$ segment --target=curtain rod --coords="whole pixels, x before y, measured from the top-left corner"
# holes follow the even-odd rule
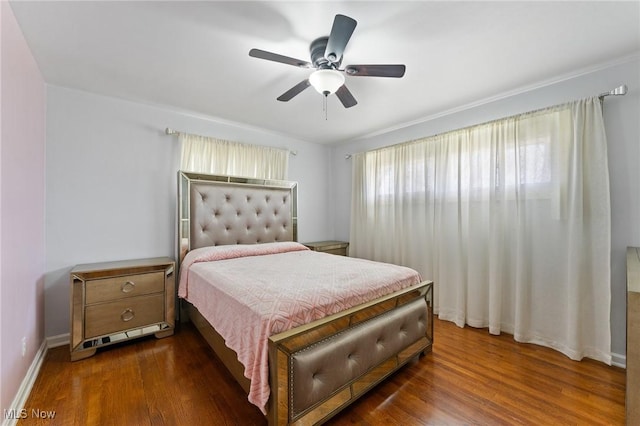
[[[628,92],[628,88],[626,84],[623,84],[607,92],[602,93],[597,96],[601,99],[599,100],[604,100],[605,97],[610,96],[624,96]],[[343,157],[347,160],[352,158],[352,154],[347,154]],[[542,110],[548,108],[548,107],[540,109]],[[380,150],[387,147],[381,147]],[[484,123],[481,123],[476,125],[481,125]],[[536,112],[535,110],[530,112]],[[474,125],[470,127],[477,126]]]
[[[168,135],[175,135],[180,136],[178,135],[185,133],[167,127],[165,130],[165,134]],[[287,149],[288,152],[292,155],[297,156],[297,151]]]

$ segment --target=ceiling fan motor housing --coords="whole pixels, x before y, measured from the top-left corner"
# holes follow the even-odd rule
[[[326,36],[315,39],[310,45],[310,54],[311,60],[314,66],[319,69],[328,69],[340,67],[341,59],[338,61],[331,61],[325,57],[326,49],[329,37]]]

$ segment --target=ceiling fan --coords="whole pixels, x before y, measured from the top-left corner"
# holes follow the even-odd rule
[[[325,96],[335,93],[345,108],[350,108],[358,103],[346,86],[344,74],[356,77],[362,76],[371,77],[389,77],[398,78],[403,77],[406,67],[400,64],[388,65],[350,65],[341,70],[340,66],[343,58],[343,53],[350,39],[357,24],[355,20],[345,15],[337,14],[334,20],[330,35],[326,37],[319,37],[310,44],[310,52],[311,62],[306,61],[254,48],[250,50],[249,56],[304,68],[312,68],[317,69],[308,78],[302,81],[278,97],[277,100],[285,102],[290,100],[311,85],[321,94]]]

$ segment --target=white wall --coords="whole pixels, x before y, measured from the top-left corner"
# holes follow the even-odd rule
[[[329,188],[330,148],[255,129],[215,121],[208,118],[166,108],[121,100],[49,85],[47,95],[47,134],[46,225],[45,332],[48,337],[69,333],[69,273],[75,264],[159,256],[175,257],[175,222],[177,174],[180,153],[177,137],[163,134],[166,127],[187,132],[241,142],[285,148],[297,151],[297,155],[290,158],[289,179],[298,182],[299,241],[333,238],[332,219],[326,211]]]
[[[0,125],[0,282],[0,410],[11,409],[18,390],[44,339],[43,311],[44,299],[43,293],[45,258],[44,201],[45,182],[45,84],[37,65],[22,35],[8,2],[1,0],[0,5],[1,80]],[[24,338],[26,348],[22,354],[22,342]]]
[[[626,275],[625,254],[627,246],[640,246],[640,60],[636,57],[622,59],[616,64],[559,78],[555,83],[551,83],[509,96],[495,96],[492,101],[432,118],[410,126],[380,135],[353,141],[333,148],[332,159],[333,192],[336,196],[335,223],[335,238],[348,240],[351,196],[351,160],[345,160],[345,155],[408,141],[508,116],[606,92],[623,83],[627,84],[630,92],[625,96],[606,99],[604,108],[605,124],[607,128],[612,210],[612,279],[611,284],[612,296],[611,311],[612,351],[616,354],[624,355],[626,346]]]

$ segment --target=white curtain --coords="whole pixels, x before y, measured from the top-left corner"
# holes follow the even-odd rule
[[[179,139],[182,147],[181,164],[181,170],[211,174],[218,174],[269,179],[286,180],[287,176],[289,154],[287,150],[239,143],[201,136],[181,133]]]
[[[555,348],[573,359],[588,357],[610,364],[610,203],[606,140],[600,99],[591,98],[378,150],[354,155],[350,253],[354,256],[406,265],[417,269],[423,277],[434,281],[435,309],[441,319],[453,321],[459,326],[488,327],[491,334],[512,333],[517,341],[536,343]]]

